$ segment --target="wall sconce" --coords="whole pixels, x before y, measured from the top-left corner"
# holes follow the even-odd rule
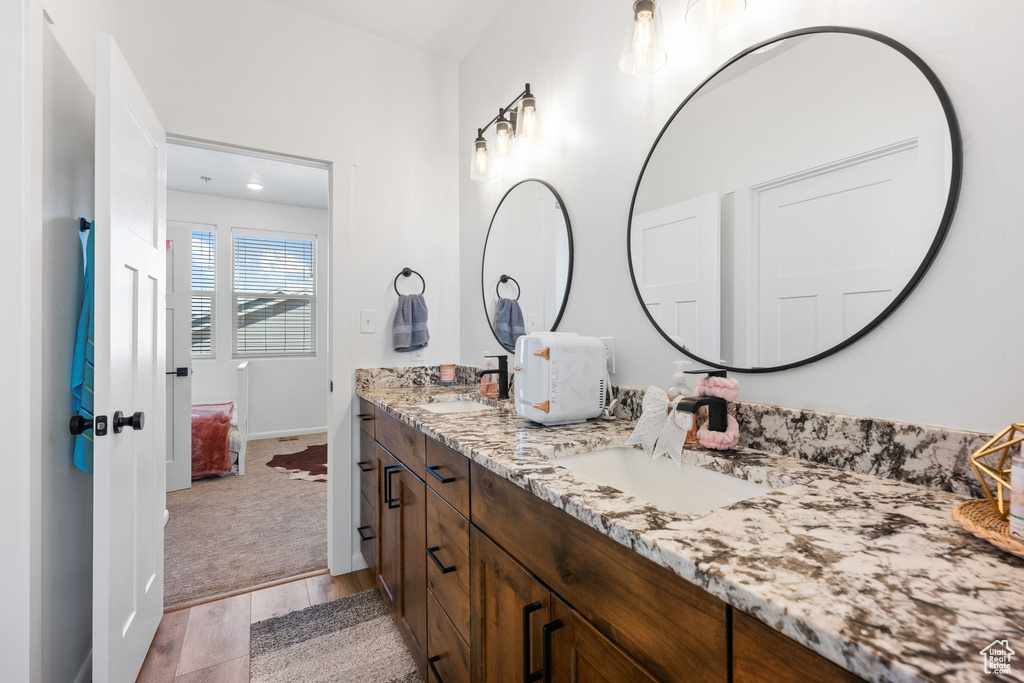
[[[692,27],[699,30],[713,30],[724,27],[737,19],[744,11],[746,7],[746,0],[689,0],[685,20]]]
[[[512,166],[518,162],[514,152],[514,146],[530,149],[536,149],[545,143],[536,111],[536,100],[527,82],[523,91],[516,96],[511,103],[499,109],[499,114],[482,128],[478,129],[478,135],[474,143],[471,160],[471,179],[482,181],[495,179],[496,175],[493,166]],[[483,135],[493,124],[495,133],[493,154],[488,154],[487,142]]]
[[[667,55],[661,47],[663,32],[660,9],[657,4],[657,0],[633,0],[630,17],[626,30],[622,54],[619,63],[620,70],[627,75],[642,76],[653,74],[664,66],[667,60]]]

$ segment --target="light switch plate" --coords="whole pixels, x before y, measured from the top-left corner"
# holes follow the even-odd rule
[[[615,341],[614,337],[601,337],[600,340],[605,346],[607,350],[607,362],[608,372],[611,374],[615,374],[616,369],[615,362]]]
[[[375,333],[376,315],[376,310],[364,310],[366,309],[360,311],[360,332],[363,334],[371,334]]]

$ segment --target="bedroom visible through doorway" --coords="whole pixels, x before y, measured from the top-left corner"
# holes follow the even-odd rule
[[[180,605],[327,568],[327,430],[329,410],[329,170],[324,164],[219,146],[176,141],[168,144],[167,291],[168,520],[165,531],[165,606]]]

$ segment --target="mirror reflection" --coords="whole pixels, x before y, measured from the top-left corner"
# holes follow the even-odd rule
[[[954,120],[947,119],[944,102],[921,69],[894,46],[866,35],[826,32],[789,37],[746,54],[713,76],[675,113],[653,149],[636,188],[629,229],[630,262],[636,291],[652,322],[672,343],[702,360],[737,369],[763,369],[798,364],[837,347],[877,323],[890,304],[906,296],[941,242],[959,183],[960,153]]]
[[[555,330],[563,312],[571,280],[573,257],[571,229],[567,212],[557,192],[546,182],[532,179],[523,181],[512,187],[501,200],[492,218],[485,243],[482,267],[482,290],[484,307],[489,325],[496,338],[506,350],[514,351],[516,340],[524,334]]]

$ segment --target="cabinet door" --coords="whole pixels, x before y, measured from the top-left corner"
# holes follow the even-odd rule
[[[617,683],[623,681],[639,683],[656,683],[656,679],[625,652],[601,633],[591,624],[555,596],[552,600],[552,620],[544,627],[543,658],[546,669],[544,679],[548,683]]]
[[[426,525],[426,488],[424,482],[403,466],[401,473],[396,476],[396,485],[400,487],[398,494],[400,501],[401,537],[400,550],[401,556],[399,618],[414,657],[418,663],[426,660],[422,655],[426,649],[427,612]]]
[[[361,495],[365,498],[372,508],[377,509],[377,494],[378,490],[377,479],[376,451],[377,445],[372,436],[361,430],[359,456],[356,464],[359,474]]]
[[[471,603],[471,679],[478,682],[495,683],[501,682],[520,683],[525,680],[539,680],[542,667],[542,627],[549,622],[551,597],[549,591],[521,565],[475,528],[470,526],[470,559],[472,570]]]
[[[800,681],[804,683],[852,683],[861,679],[800,644],[741,612],[733,609],[733,680],[737,683],[784,683],[788,681]]]
[[[385,601],[393,614],[397,614],[400,595],[400,562],[401,520],[398,487],[398,482],[402,469],[393,456],[378,445],[376,451],[378,491],[377,506],[378,527],[377,564],[377,582]]]

